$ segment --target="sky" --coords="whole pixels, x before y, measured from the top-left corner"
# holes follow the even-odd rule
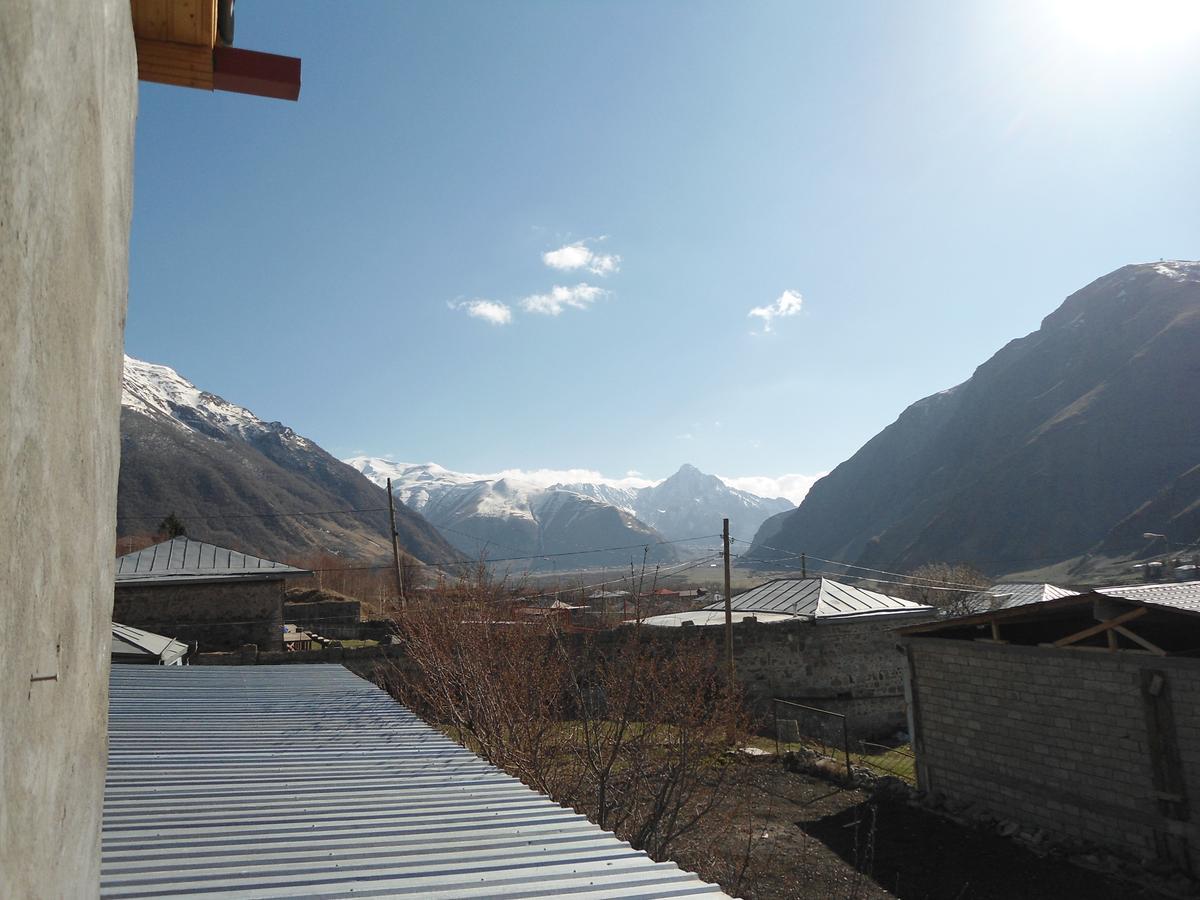
[[[138,117],[127,353],[172,367],[203,388],[291,426],[338,456],[373,455],[476,472],[582,469],[616,478],[661,479],[686,462],[755,490],[798,498],[813,478],[845,460],[914,401],[960,382],[1006,342],[1029,332],[1070,293],[1125,263],[1200,256],[1200,5],[1186,0],[943,3],[665,2],[278,2],[243,0],[237,7],[236,46],[303,58],[303,89],[298,103],[142,83]]]

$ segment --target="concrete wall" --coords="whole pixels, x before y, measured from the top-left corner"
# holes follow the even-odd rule
[[[95,896],[98,883],[100,818],[106,757],[107,683],[119,442],[119,409],[123,323],[127,290],[133,140],[137,98],[136,61],[128,0],[6,0],[0,15],[0,511],[0,839],[0,877],[5,897]]]
[[[921,788],[1046,832],[1051,838],[1097,844],[1119,853],[1141,858],[1169,857],[1182,843],[1194,869],[1200,872],[1200,840],[1194,825],[1160,802],[1155,781],[1156,740],[1176,745],[1183,779],[1184,809],[1200,800],[1200,660],[991,644],[935,638],[912,638],[909,643],[913,671],[915,739]],[[1152,738],[1146,707],[1156,701],[1172,710],[1165,738]],[[1143,671],[1164,673],[1166,690],[1157,701],[1148,699],[1143,690]]]
[[[245,644],[254,644],[263,650],[282,650],[284,580],[276,579],[161,585],[117,585],[113,610],[113,621],[176,638],[186,643],[197,641],[201,652],[233,650]]]
[[[325,634],[325,629],[334,626],[347,626],[356,627],[361,620],[361,609],[360,602],[356,600],[340,600],[301,602],[284,601],[284,617],[286,622],[310,628]]]

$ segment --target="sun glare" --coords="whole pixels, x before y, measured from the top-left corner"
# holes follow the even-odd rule
[[[1109,52],[1130,52],[1143,53],[1169,49],[1200,38],[1200,0],[1051,0],[1047,7],[1057,21],[1060,28],[1071,38],[1094,49]]]

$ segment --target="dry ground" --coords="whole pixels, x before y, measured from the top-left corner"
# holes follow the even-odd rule
[[[785,771],[774,759],[761,758],[738,768],[736,791],[724,808],[705,820],[702,831],[688,835],[673,847],[670,858],[734,895],[753,900],[800,898],[839,900],[894,897],[909,900],[1013,900],[1031,898],[1110,900],[1157,897],[1146,889],[1073,866],[1062,858],[1041,856],[999,835],[961,827],[932,813],[894,801],[875,802],[863,791],[846,789],[814,777]]]

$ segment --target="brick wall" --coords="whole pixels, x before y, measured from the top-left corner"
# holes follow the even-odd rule
[[[171,585],[139,585],[117,584],[112,619],[119,623],[141,628],[186,642],[197,641],[201,652],[235,649],[245,644],[256,644],[261,649],[282,649],[284,581],[280,580],[233,581]]]
[[[1167,740],[1177,745],[1185,795],[1200,800],[1200,660],[992,644],[933,638],[910,638],[908,643],[913,675],[915,742],[921,787],[951,800],[975,804],[1001,817],[1042,829],[1053,838],[1090,842],[1142,859],[1183,853],[1200,872],[1200,843],[1193,825],[1165,813],[1156,792],[1154,764],[1155,749],[1147,716],[1148,699],[1143,689],[1143,670],[1163,673],[1168,690],[1158,702],[1169,705],[1174,722]]]

